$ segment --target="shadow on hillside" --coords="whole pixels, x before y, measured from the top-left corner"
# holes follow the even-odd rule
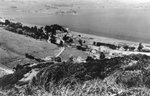
[[[104,79],[112,74],[117,71],[120,70],[120,73],[118,73],[118,77],[116,77],[116,83],[118,84],[122,84],[126,87],[128,88],[133,87],[146,86],[149,88],[150,84],[149,83],[150,77],[149,73],[150,71],[148,68],[150,61],[150,57],[149,57],[145,55],[129,55],[131,56],[117,57],[110,59],[97,60],[84,63],[79,63],[67,62],[55,63],[51,62],[45,63],[41,63],[37,65],[35,65],[31,67],[27,66],[17,71],[13,74],[8,75],[4,76],[0,79],[0,87],[4,89],[13,88],[14,85],[20,85],[29,84],[27,83],[19,82],[19,80],[23,78],[25,74],[29,72],[33,69],[40,69],[37,75],[30,81],[30,85],[33,86],[43,86],[48,92],[50,85],[49,87],[50,82],[56,85],[56,86],[61,84],[62,85],[74,85],[77,83],[83,83],[88,80],[91,80],[97,78]],[[135,65],[131,62],[136,61]]]

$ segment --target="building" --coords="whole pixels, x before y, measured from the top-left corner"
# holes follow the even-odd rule
[[[0,17],[0,22],[5,23],[5,19],[1,18]]]

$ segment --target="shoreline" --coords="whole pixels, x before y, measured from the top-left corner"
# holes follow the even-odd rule
[[[93,40],[101,42],[99,41],[107,43],[115,44],[114,43],[121,44],[119,43],[123,44],[121,43],[130,44],[134,44],[138,45],[140,42],[133,41],[129,40],[125,40],[116,38],[109,37],[96,35],[94,34],[85,33],[77,31],[71,30],[70,31],[70,32],[76,35],[80,35],[79,34],[84,37],[84,36],[88,38],[92,38]],[[24,25],[28,26],[32,27],[30,26],[44,27],[45,25],[44,26],[40,25],[35,25],[37,24],[33,25],[35,24],[31,24],[20,22]],[[150,47],[150,44],[148,43],[142,42],[142,44],[147,45],[149,45]],[[65,28],[71,29],[69,28],[65,26]],[[110,40],[109,42],[107,41]],[[63,26],[62,24],[61,26]],[[111,42],[113,41],[113,43]]]
[[[150,46],[150,43],[148,43],[143,41],[139,42],[141,41],[129,40],[116,38],[114,37],[115,38],[107,36],[102,36],[94,34],[92,34],[80,31],[76,31],[72,29],[69,28],[69,27],[62,25],[60,26],[62,26],[69,29],[71,33],[75,34],[79,34],[83,36],[90,37],[96,40],[101,40],[105,42],[106,39],[108,39],[112,40],[116,42],[116,41],[120,43],[125,43],[138,44],[140,43],[145,44]],[[21,22],[23,25],[30,26],[30,27],[32,26],[43,27],[47,25],[40,25],[32,24]],[[110,43],[112,42],[107,42]]]
[[[94,35],[96,34],[85,33],[78,31],[70,30],[70,28],[66,26],[62,25],[60,26],[62,26],[69,29],[71,33],[76,34],[74,35],[79,34],[81,35],[89,38],[93,38],[93,40],[101,42],[101,41],[107,43],[115,44],[114,43],[121,44],[119,43],[123,44],[121,43],[130,44],[135,44],[137,45],[141,42],[136,41],[132,40],[134,41],[130,40],[121,39],[110,37],[104,36]],[[46,25],[41,26],[43,25],[38,25],[34,24],[36,25],[32,24],[24,23],[22,22],[23,25],[30,26],[44,27]],[[150,46],[150,43],[143,42],[141,41],[142,44]],[[110,40],[110,42],[107,41]],[[113,41],[113,43],[111,42]]]
[[[99,36],[92,34],[88,34],[74,31],[71,30],[71,34],[72,33],[76,35],[81,35],[81,37],[85,37],[93,39],[92,41],[100,42],[114,44],[127,44],[135,46],[137,46],[140,42],[131,41],[127,40],[123,40],[109,37]],[[150,44],[142,42],[142,44],[147,45],[145,46],[150,46]]]
[[[84,37],[94,39],[92,41],[100,42],[114,44],[128,44],[126,45],[130,44],[128,45],[134,45],[135,46],[136,45],[137,46],[140,42],[128,40],[121,39],[110,37],[105,36],[101,36],[93,34],[80,32],[78,31],[70,30],[70,28],[66,26],[62,25],[60,26],[62,26],[69,29],[70,32],[75,35],[81,35],[81,37]],[[18,21],[14,19],[9,18],[8,20],[15,22],[20,22],[21,23],[25,26],[29,26],[32,27],[30,26],[44,27],[45,25],[30,24],[28,23]],[[150,46],[150,44],[149,43],[141,42],[143,44],[147,46]],[[2,16],[1,18],[3,18]]]

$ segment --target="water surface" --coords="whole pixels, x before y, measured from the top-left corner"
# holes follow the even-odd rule
[[[115,8],[111,9],[107,8],[98,8],[96,9],[80,10],[77,15],[73,15],[69,14],[70,15],[65,14],[67,15],[45,14],[41,14],[35,13],[34,14],[19,12],[16,15],[16,12],[7,12],[3,13],[3,15],[9,17],[9,16],[12,17],[16,18],[18,21],[31,24],[40,25],[44,26],[45,25],[56,24],[60,24],[68,27],[72,30],[85,33],[108,37],[126,40],[128,40],[140,42],[150,43],[150,10],[146,9],[119,9]]]

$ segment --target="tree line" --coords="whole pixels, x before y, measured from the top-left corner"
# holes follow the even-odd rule
[[[5,22],[0,22],[1,25],[5,26],[5,29],[13,32],[16,33],[24,35],[29,36],[35,39],[40,39],[40,40],[42,39],[47,40],[50,38],[48,37],[55,38],[55,36],[57,33],[57,31],[59,31],[63,33],[68,32],[65,28],[60,25],[56,24],[51,25],[47,25],[43,27],[31,26],[32,27],[27,26],[23,26],[23,24],[18,22],[17,23],[9,21],[10,20],[5,20]]]

